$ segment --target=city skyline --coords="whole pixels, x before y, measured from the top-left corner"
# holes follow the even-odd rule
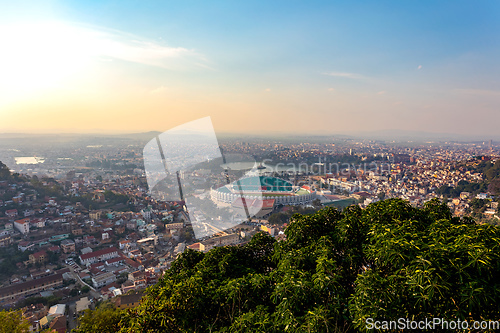
[[[224,133],[322,135],[392,130],[494,137],[498,132],[500,92],[498,57],[500,53],[498,13],[500,4],[485,2],[408,3],[386,2],[367,2],[360,6],[350,3],[315,2],[306,4],[283,2],[268,3],[193,2],[187,3],[153,2],[140,6],[128,1],[72,2],[53,1],[21,2],[0,5],[0,42],[4,47],[0,60],[0,132],[45,133],[120,133],[162,131],[205,116],[211,116],[215,130]]]

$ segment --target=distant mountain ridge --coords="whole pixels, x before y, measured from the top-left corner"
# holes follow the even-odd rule
[[[305,133],[303,134],[293,133],[293,138],[299,140],[302,138],[310,140],[315,139],[337,138],[346,139],[361,139],[391,141],[432,141],[443,142],[447,141],[470,142],[486,141],[490,140],[500,141],[500,135],[480,135],[461,133],[441,133],[421,131],[413,131],[397,129],[386,129],[386,130],[338,132],[329,134],[325,133]],[[114,133],[110,134],[102,133],[21,133],[0,133],[0,139],[29,138],[55,138],[60,137],[68,139],[71,138],[97,138],[101,137],[110,139],[115,138],[120,139],[141,140],[149,140],[163,133],[160,131],[150,131],[146,132],[124,133]],[[235,139],[256,138],[283,139],[290,138],[290,134],[278,133],[280,134],[259,134],[219,132],[216,137],[223,139]],[[197,133],[191,133],[187,132],[183,135],[197,135]]]

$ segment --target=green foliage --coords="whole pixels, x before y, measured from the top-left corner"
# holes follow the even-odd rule
[[[483,173],[488,181],[492,181],[494,179],[499,177],[500,175],[500,161],[493,163],[489,161],[483,161],[477,165],[475,169],[479,172]]]
[[[0,161],[0,180],[11,180],[12,178],[12,176],[9,168],[4,164]]]
[[[47,304],[47,298],[39,296],[31,296],[33,297],[26,298],[16,304],[18,308],[24,308],[22,307],[28,306],[32,304],[37,304],[41,303],[45,305]]]
[[[115,192],[111,191],[108,190],[104,192],[104,194],[106,201],[111,203],[114,204],[126,204],[129,199],[129,197],[127,195],[114,193]]]
[[[68,279],[70,280],[65,280],[63,281],[63,285],[64,287],[75,284],[76,282],[76,280],[74,279]]]
[[[60,255],[58,253],[50,251],[46,251],[48,260],[49,263],[53,263],[54,264],[58,263]]]
[[[288,222],[290,217],[288,214],[281,212],[276,212],[278,213],[273,213],[268,219],[269,223],[273,225],[283,225],[283,224]]]
[[[58,184],[56,180],[52,178],[47,177],[43,177],[42,180],[39,180],[38,177],[34,177],[28,180],[32,188],[36,190],[40,197],[48,196],[51,197],[55,197],[59,200],[64,198],[64,192],[62,186]],[[48,185],[43,185],[44,181],[48,183]]]
[[[473,195],[477,194],[481,192],[485,192],[488,190],[488,186],[486,182],[474,183],[470,183],[464,180],[458,182],[457,186],[453,187],[447,186],[448,185],[443,185],[436,190],[436,194],[445,196],[446,197],[454,198],[459,197],[461,192],[468,192],[473,194]]]
[[[321,204],[320,204],[316,207],[308,207],[296,206],[292,207],[292,209],[285,212],[278,212],[274,213],[269,216],[268,220],[270,224],[282,225],[289,222],[291,218],[294,214],[308,215],[313,214],[318,211]]]
[[[372,204],[363,210],[357,206],[351,206],[341,212],[330,207],[311,215],[294,215],[285,233],[287,240],[280,242],[263,233],[258,234],[245,246],[216,248],[206,253],[187,251],[180,255],[158,284],[150,288],[138,307],[122,313],[113,319],[120,332],[336,332],[365,330],[365,319],[388,320],[402,318],[442,318],[466,320],[496,320],[500,313],[500,227],[489,225],[476,225],[473,220],[453,218],[446,204],[434,199],[419,209],[400,199],[391,199]]]
[[[50,307],[57,304],[61,301],[61,298],[55,295],[53,295],[46,298],[46,304],[49,308]]]
[[[18,269],[16,265],[17,263],[25,261],[29,259],[29,254],[33,253],[32,251],[28,251],[22,252],[17,249],[17,244],[13,244],[8,247],[0,248],[0,279],[8,279],[12,275],[18,273]]]
[[[478,172],[483,174],[484,181],[476,183],[470,183],[463,180],[459,182],[455,188],[444,185],[435,191],[436,193],[448,197],[458,197],[461,191],[470,192],[474,195],[481,192],[489,192],[496,195],[500,194],[500,160],[493,163],[489,161],[481,161],[478,165],[472,166],[463,166],[460,171],[466,171],[466,170]]]
[[[25,333],[29,332],[29,328],[30,324],[22,315],[21,310],[13,311],[5,311],[1,310],[0,313],[0,333]]]
[[[472,208],[474,212],[480,212],[480,213],[484,212],[486,208],[489,201],[484,199],[480,199],[474,198],[470,203],[470,207]]]
[[[124,273],[119,274],[117,278],[116,283],[120,285],[124,283],[126,280],[127,282],[128,277],[128,273],[126,272],[122,272]],[[83,292],[83,287],[82,289],[82,294]],[[86,286],[85,286],[85,287],[89,288]]]
[[[126,311],[115,308],[113,304],[106,302],[100,305],[96,310],[86,310],[79,320],[78,327],[74,331],[77,333],[88,333],[92,332],[107,333],[117,333],[126,323],[125,315]]]
[[[77,296],[78,295],[80,291],[78,287],[76,285],[75,287],[71,289],[70,294],[71,297]]]

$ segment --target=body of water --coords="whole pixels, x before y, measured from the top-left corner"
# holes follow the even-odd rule
[[[268,172],[296,171],[302,171],[307,170],[307,167],[299,165],[295,165],[289,164],[291,165],[282,164],[276,165],[262,164],[263,169],[258,170],[263,173]],[[248,170],[261,165],[253,162],[235,162],[233,163],[229,163],[222,165],[222,168],[227,167],[232,170]]]
[[[46,158],[38,157],[14,157],[16,164],[35,164],[44,163],[45,159]]]

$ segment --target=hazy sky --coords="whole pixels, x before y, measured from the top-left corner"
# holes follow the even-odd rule
[[[217,132],[296,133],[338,133],[392,129],[492,135],[500,135],[500,1],[224,1],[66,1],[20,0],[0,3],[0,132],[137,132],[153,130],[163,131],[188,121],[210,115]]]

